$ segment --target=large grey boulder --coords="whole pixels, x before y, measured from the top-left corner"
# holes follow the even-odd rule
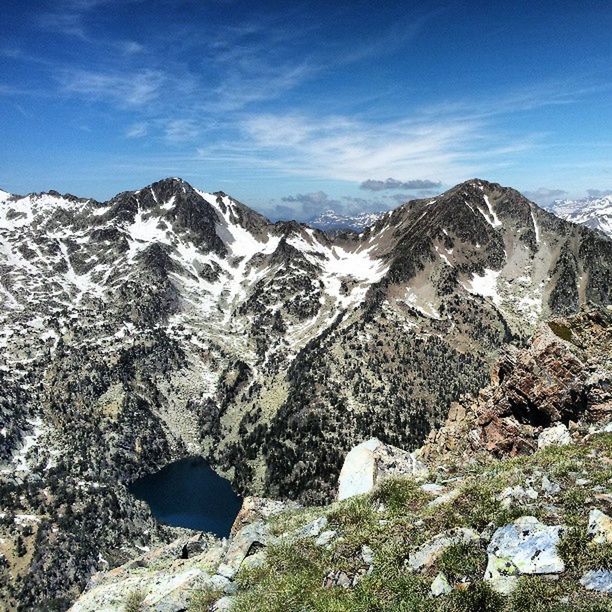
[[[352,448],[347,455],[341,470],[339,479],[338,500],[346,499],[353,496],[370,492],[377,483],[387,477],[401,475],[419,477],[425,477],[428,472],[426,466],[419,461],[414,454],[390,445],[385,444],[376,438],[372,438]]]
[[[484,578],[491,582],[491,586],[499,592],[506,593],[513,591],[518,576],[524,574],[557,574],[565,571],[565,565],[557,550],[557,546],[564,530],[563,526],[547,526],[541,523],[536,517],[524,516],[509,524],[497,529],[493,535],[487,548],[488,562]]]

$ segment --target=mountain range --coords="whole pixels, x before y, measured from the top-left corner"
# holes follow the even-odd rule
[[[612,238],[612,194],[592,196],[580,199],[564,199],[556,200],[544,207],[559,217],[603,232]],[[364,212],[354,215],[341,214],[332,209],[328,209],[306,221],[310,226],[328,232],[354,231],[358,232],[374,224],[383,216],[385,212]]]
[[[586,303],[612,303],[612,241],[600,232],[557,218],[512,189],[478,179],[467,181],[438,196],[408,202],[357,231],[332,234],[293,221],[273,223],[225,193],[200,191],[176,177],[102,201],[51,192],[22,196],[0,194],[1,385],[5,392],[0,400],[0,495],[3,504],[0,543],[12,577],[1,596],[30,606],[57,598],[59,608],[75,596],[93,571],[126,560],[135,549],[167,537],[145,507],[130,496],[125,485],[133,479],[187,454],[202,454],[242,492],[320,504],[332,498],[346,450],[370,436],[407,449],[415,448],[445,419],[451,402],[486,385],[490,368],[501,346],[524,343],[538,323],[552,315],[576,312]]]
[[[306,221],[309,226],[328,232],[354,231],[359,232],[376,223],[384,214],[383,212],[364,212],[354,215],[346,215],[335,212],[333,209],[328,209]]]
[[[590,228],[600,230],[612,238],[612,194],[591,196],[582,199],[572,200],[568,199],[556,200],[549,206],[549,210],[560,217],[573,222],[584,225]]]

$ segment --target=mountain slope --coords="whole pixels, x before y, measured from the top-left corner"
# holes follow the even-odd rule
[[[21,197],[4,194],[0,203],[1,374],[5,395],[0,402],[0,483],[7,538],[0,545],[12,578],[3,595],[31,605],[57,596],[59,608],[81,588],[90,572],[127,559],[133,551],[117,545],[117,533],[138,533],[131,546],[144,546],[168,536],[124,487],[130,480],[189,453],[202,453],[242,491],[321,502],[332,496],[342,460],[349,447],[372,435],[404,448],[415,448],[446,415],[450,402],[486,384],[489,366],[502,345],[524,340],[538,321],[554,313],[574,312],[587,301],[610,304],[612,240],[545,212],[513,190],[479,180],[468,181],[435,198],[412,201],[386,214],[365,231],[334,236],[295,222],[273,223],[225,194],[201,192],[179,179],[166,179],[139,190],[121,193],[105,203],[52,192]],[[10,527],[19,524],[19,542]]]

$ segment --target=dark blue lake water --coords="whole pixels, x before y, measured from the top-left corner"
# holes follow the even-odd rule
[[[133,482],[129,487],[130,492],[136,497],[148,503],[154,516],[162,523],[170,525],[211,532],[220,537],[228,536],[233,522],[241,506],[242,498],[234,492],[229,482],[215,473],[203,459],[197,457],[180,460],[165,467],[158,472],[141,478]]]

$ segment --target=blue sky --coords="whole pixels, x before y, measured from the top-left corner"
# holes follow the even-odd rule
[[[105,199],[118,191],[140,187],[164,176],[180,176],[202,189],[225,191],[273,217],[307,217],[329,206],[346,212],[389,208],[410,197],[423,196],[475,176],[520,188],[538,201],[612,187],[612,4],[606,0],[505,2],[454,1],[440,2],[311,2],[135,0],[3,0],[0,51],[0,187],[16,193],[54,189]]]

